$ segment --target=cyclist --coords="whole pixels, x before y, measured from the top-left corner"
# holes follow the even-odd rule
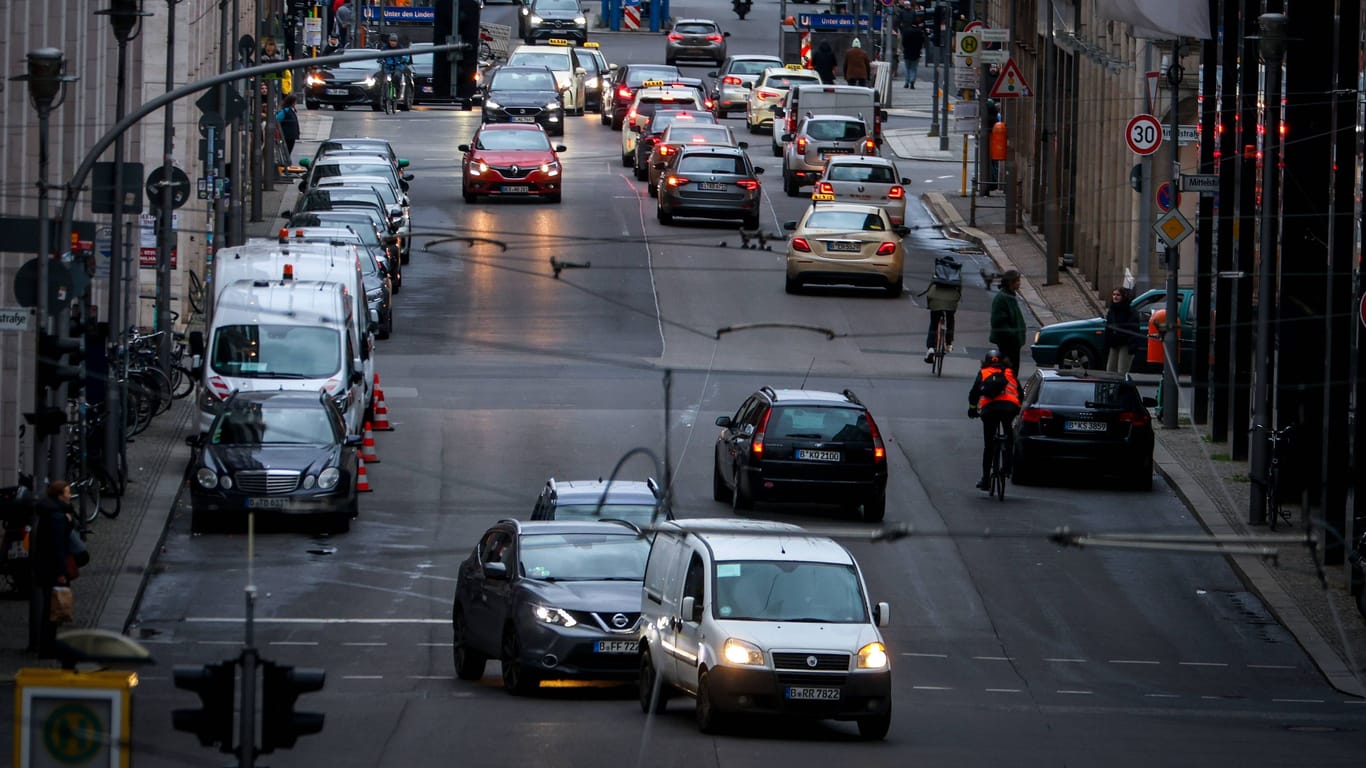
[[[399,103],[405,102],[406,94],[406,79],[405,75],[411,67],[412,59],[409,54],[396,54],[380,58],[381,69],[387,80],[394,83],[394,102]],[[386,40],[386,50],[396,50],[400,48],[400,40],[398,34],[389,34]],[[393,77],[397,77],[397,81],[392,81]]]
[[[1019,385],[1010,360],[1002,356],[995,347],[986,353],[982,361],[980,370],[970,390],[968,414],[970,418],[982,418],[984,445],[982,459],[982,476],[976,487],[981,490],[990,490],[991,470],[996,432],[999,426],[1003,427],[1006,441],[1001,469],[1003,476],[1010,477],[1013,458],[1013,432],[1011,423],[1020,410],[1021,400]]]

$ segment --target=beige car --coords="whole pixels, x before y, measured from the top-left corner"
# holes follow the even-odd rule
[[[808,284],[870,286],[883,288],[889,296],[896,297],[902,294],[904,257],[902,238],[908,231],[904,226],[894,225],[884,209],[879,206],[847,203],[818,203],[811,205],[800,222],[788,221],[783,226],[790,233],[786,257],[786,292],[795,294]]]
[[[782,67],[766,68],[749,90],[749,97],[746,103],[746,123],[751,133],[759,133],[773,128],[775,115],[772,107],[779,106],[788,90],[794,85],[809,84],[819,85],[822,81],[817,73],[795,64]]]
[[[670,155],[679,152],[685,146],[716,146],[748,148],[747,143],[737,141],[730,127],[713,124],[679,124],[675,123],[667,128],[661,138],[654,146],[648,162],[648,190],[651,197],[657,196],[657,186]]]

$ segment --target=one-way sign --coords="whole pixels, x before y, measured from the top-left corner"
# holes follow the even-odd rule
[[[1220,178],[1218,174],[1182,174],[1180,178],[1182,191],[1199,193],[1203,195],[1217,194],[1219,190],[1219,184]]]

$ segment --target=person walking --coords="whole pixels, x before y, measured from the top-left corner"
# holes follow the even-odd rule
[[[819,75],[824,84],[833,84],[835,79],[834,73],[837,66],[837,58],[828,41],[822,41],[818,46],[811,59],[812,67]]]
[[[300,126],[296,109],[297,99],[294,94],[289,94],[284,97],[280,110],[276,114],[276,121],[280,127],[285,149],[285,166],[292,165],[292,155],[294,147],[300,135]]]
[[[856,37],[845,54],[843,65],[843,71],[846,82],[850,85],[867,87],[869,83],[870,69],[870,60],[867,52],[863,50],[861,41]]]
[[[1019,413],[1021,405],[1021,393],[1015,373],[1009,366],[1010,361],[1004,358],[999,350],[993,349],[987,352],[969,393],[969,418],[981,418],[983,431],[982,475],[976,487],[985,491],[990,491],[991,468],[995,447],[995,437],[999,427],[1004,427],[1005,447],[1001,465],[1002,475],[1011,477],[1013,465],[1013,435],[1012,422]]]
[[[1132,295],[1127,288],[1118,287],[1113,290],[1106,316],[1103,345],[1106,356],[1106,371],[1125,374],[1129,372],[1141,338],[1139,318],[1132,306]]]
[[[900,30],[901,48],[904,63],[905,73],[903,88],[914,89],[918,74],[918,68],[923,51],[925,39],[925,32],[922,26],[911,13],[911,23],[903,25]]]
[[[1025,342],[1026,329],[1023,314],[1019,304],[1017,295],[1021,279],[1020,272],[1012,269],[1001,275],[1001,288],[993,298],[991,306],[989,340],[999,351],[1007,366],[1018,373],[1021,350]]]
[[[57,624],[51,621],[51,603],[53,587],[69,586],[68,559],[72,556],[70,541],[75,528],[70,486],[66,481],[58,480],[48,484],[45,497],[37,503],[36,525],[33,533],[30,561],[33,574],[33,583],[30,604],[30,650],[37,652],[40,658],[54,658]]]
[[[350,45],[355,13],[349,0],[337,0],[334,4],[334,20],[332,32],[338,39],[342,48]]]

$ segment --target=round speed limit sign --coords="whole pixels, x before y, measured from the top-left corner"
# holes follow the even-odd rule
[[[1128,147],[1135,153],[1142,156],[1153,154],[1162,143],[1162,128],[1160,122],[1153,116],[1149,114],[1140,114],[1133,117],[1127,124],[1125,136]]]

